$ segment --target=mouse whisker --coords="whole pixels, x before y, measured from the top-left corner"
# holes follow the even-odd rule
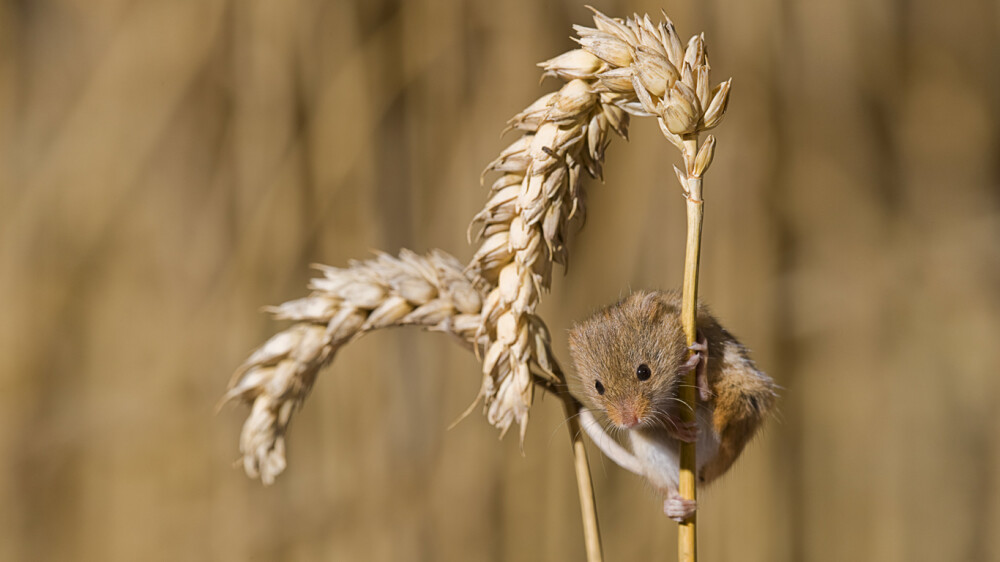
[[[574,418],[580,417],[582,412],[579,411],[574,414],[563,419],[552,431],[549,438],[549,443],[551,446],[551,442],[554,437],[556,432],[559,430],[571,420]],[[576,436],[573,437],[578,439],[579,435],[579,430]]]
[[[679,384],[678,383],[677,388],[681,388],[685,387],[690,388],[695,388],[696,390],[700,390],[698,386],[694,385]],[[714,397],[715,393],[710,390],[706,391],[710,396]]]
[[[668,399],[668,400],[676,402],[680,404],[684,407],[693,412],[694,408],[689,404],[682,400],[676,397],[672,396],[666,398]]]
[[[678,426],[674,417],[669,411],[657,408],[653,410],[654,418],[655,419],[660,422],[660,426],[668,429],[667,424],[668,422],[673,429],[678,429]]]

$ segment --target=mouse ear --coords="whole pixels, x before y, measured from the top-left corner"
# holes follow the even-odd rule
[[[660,322],[667,308],[657,292],[644,292],[641,296],[638,302],[639,308],[644,320],[650,323],[655,323]]]

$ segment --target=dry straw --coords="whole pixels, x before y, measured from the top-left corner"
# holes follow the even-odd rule
[[[689,228],[696,224],[700,241],[701,178],[714,156],[715,140],[710,134],[702,145],[698,134],[719,124],[727,108],[730,81],[710,87],[707,51],[701,34],[683,44],[669,19],[655,25],[648,16],[614,20],[595,10],[595,28],[575,26],[580,47],[540,64],[546,74],[566,81],[560,89],[540,98],[510,120],[508,128],[521,133],[483,172],[499,174],[491,185],[488,200],[469,226],[480,246],[466,267],[440,250],[423,257],[404,250],[398,258],[383,254],[343,269],[321,267],[324,275],[311,282],[312,295],[271,309],[278,318],[293,320],[294,324],[265,343],[238,369],[224,400],[241,399],[253,408],[243,428],[240,447],[246,472],[269,484],[285,467],[284,437],[291,415],[307,395],[318,372],[344,344],[369,331],[385,327],[415,325],[452,334],[483,358],[480,394],[488,421],[505,433],[515,421],[523,438],[536,385],[559,393],[570,418],[589,560],[600,560],[601,552],[589,472],[575,417],[580,406],[564,391],[564,377],[550,350],[547,328],[536,312],[542,293],[549,289],[554,263],[567,264],[567,232],[585,213],[584,175],[601,177],[605,151],[614,133],[626,138],[630,115],[656,117],[665,137],[682,152],[684,169],[674,168],[689,201]],[[693,474],[686,490],[683,469],[693,467],[693,448],[682,461],[682,492],[693,498]],[[686,539],[682,531],[682,551],[690,540],[688,560],[693,560],[693,520]],[[686,267],[684,303],[695,301]],[[694,244],[693,281],[697,280],[697,248]],[[689,234],[688,269],[691,263],[692,238]]]

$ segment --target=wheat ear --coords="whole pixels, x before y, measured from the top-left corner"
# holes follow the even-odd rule
[[[311,295],[267,309],[278,318],[295,321],[293,325],[272,337],[248,358],[234,375],[223,401],[239,399],[251,404],[251,412],[243,426],[240,441],[243,465],[247,474],[269,485],[285,467],[285,434],[292,415],[308,394],[320,369],[330,361],[342,346],[366,333],[380,328],[411,325],[451,334],[468,347],[476,344],[485,284],[465,271],[461,262],[443,252],[435,250],[425,257],[404,249],[397,258],[384,253],[371,260],[351,262],[348,268],[317,266],[323,274],[310,282]]]
[[[568,222],[584,213],[582,171],[599,177],[610,130],[626,133],[627,115],[620,108],[602,103],[592,84],[580,79],[571,79],[560,90],[542,97],[510,121],[510,127],[523,132],[484,172],[500,172],[500,177],[493,182],[489,199],[485,207],[474,219],[470,229],[478,226],[481,243],[468,267],[495,286],[487,296],[483,309],[483,333],[490,341],[483,363],[483,381],[481,393],[488,405],[488,420],[504,432],[516,420],[523,438],[533,394],[531,366],[538,366],[536,375],[556,381],[545,346],[533,345],[543,324],[535,312],[540,300],[540,293],[549,288],[553,263],[565,263],[567,255],[565,242]]]

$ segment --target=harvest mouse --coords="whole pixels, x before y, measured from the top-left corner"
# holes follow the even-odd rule
[[[700,303],[697,314],[698,342],[691,349],[697,352],[690,360],[680,317],[681,295],[679,291],[636,292],[616,304],[603,308],[570,331],[570,350],[576,366],[575,393],[586,406],[581,412],[582,424],[596,444],[619,465],[644,477],[665,494],[664,513],[680,522],[695,512],[696,502],[679,497],[679,441],[696,441],[697,483],[706,484],[728,470],[777,400],[774,381],[758,369],[743,346]],[[686,407],[677,395],[685,373],[697,368],[698,404],[695,424],[685,425],[679,416],[680,409]],[[625,433],[632,452],[628,452],[602,429],[590,410],[605,414],[615,429]]]

